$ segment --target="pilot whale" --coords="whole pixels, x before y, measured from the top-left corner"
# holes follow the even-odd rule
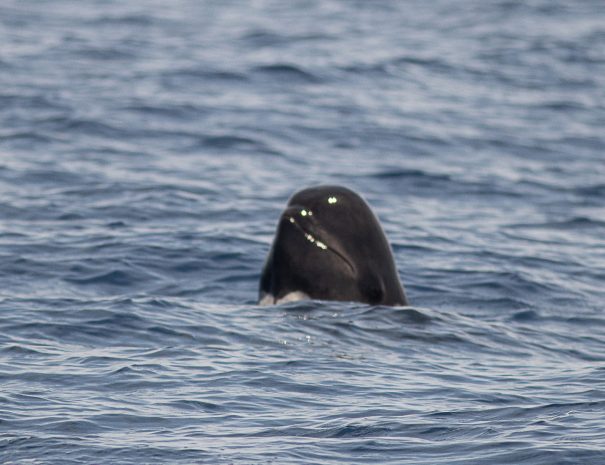
[[[346,187],[331,185],[322,185],[301,190],[292,196],[279,219],[273,244],[268,254],[260,280],[259,291],[259,305],[269,305],[292,301],[310,299],[360,302],[375,305],[404,306],[409,305],[404,289],[399,279],[391,248],[377,218],[361,196]]]

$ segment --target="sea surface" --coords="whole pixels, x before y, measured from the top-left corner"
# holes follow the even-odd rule
[[[83,0],[0,0],[0,463],[7,465],[58,464],[321,464],[605,464],[605,3],[601,0],[434,0],[252,0]],[[412,306],[401,308],[309,301],[270,307],[256,306],[259,275],[281,210],[296,189],[323,183],[344,184],[363,195],[382,221]]]

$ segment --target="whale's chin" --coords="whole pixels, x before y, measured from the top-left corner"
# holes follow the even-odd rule
[[[308,300],[312,298],[305,293],[301,291],[293,291],[278,299],[277,299],[271,294],[264,294],[259,301],[258,305],[263,306],[277,305],[292,302]]]

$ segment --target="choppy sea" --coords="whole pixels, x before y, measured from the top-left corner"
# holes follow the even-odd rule
[[[605,5],[602,0],[376,1],[347,0],[237,1],[1,0],[0,5],[0,464],[75,464],[605,464]],[[281,209],[295,190],[321,183],[343,184],[363,194],[383,223],[412,307],[396,308],[312,301],[269,307],[256,306],[258,279]]]

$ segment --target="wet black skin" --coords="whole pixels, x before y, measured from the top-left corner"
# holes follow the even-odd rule
[[[268,293],[278,300],[295,291],[303,292],[313,299],[323,300],[354,301],[377,305],[408,305],[404,290],[400,282],[390,246],[377,219],[366,202],[357,194],[349,189],[339,186],[319,186],[305,189],[295,194],[290,200],[286,209],[280,217],[275,238],[265,264],[260,283],[259,300]]]

